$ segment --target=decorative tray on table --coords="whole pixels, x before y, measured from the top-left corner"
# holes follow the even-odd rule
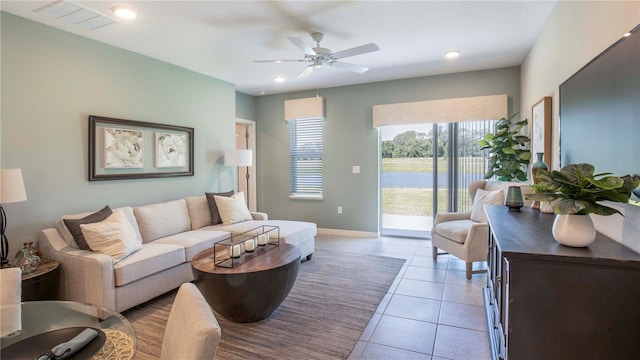
[[[270,250],[279,246],[280,231],[278,226],[263,225],[238,234],[232,234],[227,238],[220,241],[214,244],[214,254],[213,258],[215,266],[219,267],[232,268],[253,259]]]

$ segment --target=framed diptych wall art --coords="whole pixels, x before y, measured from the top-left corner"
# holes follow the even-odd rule
[[[185,127],[111,118],[89,115],[89,181],[150,178],[182,176],[193,176],[194,129]]]
[[[552,114],[552,97],[547,96],[535,103],[532,107],[532,114],[530,144],[532,156],[540,152],[544,153],[544,162],[551,168],[551,140],[552,126],[551,122]]]

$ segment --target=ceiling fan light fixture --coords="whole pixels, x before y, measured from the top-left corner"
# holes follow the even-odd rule
[[[274,82],[278,83],[282,83],[286,81],[286,78],[282,76],[274,76],[273,78]]]
[[[461,51],[459,50],[448,50],[450,51],[446,51],[444,55],[446,58],[453,59],[459,57],[459,56],[461,53]]]
[[[132,20],[136,18],[137,17],[137,13],[133,9],[123,6],[113,6],[112,8],[111,6],[111,11],[119,18],[123,20]]]

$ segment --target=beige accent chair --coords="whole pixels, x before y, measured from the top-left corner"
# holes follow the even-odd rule
[[[466,262],[466,278],[471,280],[472,274],[486,272],[486,270],[473,271],[473,262],[486,261],[488,252],[488,222],[478,222],[471,219],[472,212],[447,213],[437,213],[432,230],[433,259],[436,260],[438,255],[449,254],[456,256]],[[478,189],[489,191],[502,190],[505,197],[509,186],[521,186],[523,195],[533,192],[531,187],[524,183],[495,181],[491,180],[482,180],[471,183],[468,190],[471,200],[475,199]],[[524,199],[524,206],[530,206],[531,201]],[[443,250],[446,252],[438,252],[438,248]]]
[[[161,360],[171,360],[175,359],[188,360],[198,360],[213,359],[221,336],[221,329],[211,308],[195,285],[191,283],[185,283],[180,286],[170,312],[161,347]]]

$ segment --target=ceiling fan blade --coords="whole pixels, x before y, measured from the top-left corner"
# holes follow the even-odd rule
[[[292,60],[253,60],[253,62],[258,63],[273,63],[290,62],[305,62],[305,60],[299,59],[294,59],[296,60],[290,59]]]
[[[311,48],[301,39],[297,37],[287,37],[288,40],[301,50],[304,54],[313,56],[318,54]]]
[[[298,78],[303,78],[307,77],[314,71],[315,65],[312,64],[312,65],[307,66],[298,76]]]
[[[333,61],[328,63],[330,66],[341,69],[357,73],[363,73],[369,70],[369,68],[362,66],[346,63],[337,61]]]
[[[331,54],[332,59],[339,59],[354,56],[371,52],[378,51],[379,47],[374,43],[368,43],[370,44],[363,45],[349,49],[348,49]]]

